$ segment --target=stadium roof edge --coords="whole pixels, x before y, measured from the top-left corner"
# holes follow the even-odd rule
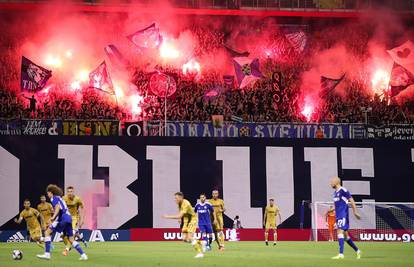
[[[178,15],[206,15],[229,16],[245,16],[268,17],[293,17],[328,18],[355,18],[372,13],[374,10],[355,10],[333,9],[298,9],[294,8],[290,9],[279,9],[275,10],[269,9],[205,9],[183,8],[170,8],[171,12]],[[159,13],[159,7],[133,4],[118,5],[92,4],[83,3],[62,5],[46,3],[33,3],[28,2],[22,3],[8,3],[2,2],[0,5],[0,11],[33,11],[41,9],[55,8],[59,6],[67,12],[85,12],[108,13],[128,13],[132,9],[140,9],[140,12],[147,13]],[[414,11],[406,11],[402,12],[394,12],[401,17],[414,18]]]

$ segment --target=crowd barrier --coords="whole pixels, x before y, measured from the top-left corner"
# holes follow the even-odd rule
[[[120,136],[120,122],[115,120],[56,120],[34,119],[0,119],[0,135],[51,135],[74,136]]]
[[[325,0],[285,0],[281,1],[273,0],[169,0],[170,5],[174,8],[205,9],[263,9],[270,10],[301,9],[301,11],[328,10],[338,11],[343,10],[359,11],[376,8],[380,6],[389,8],[395,10],[399,10],[403,11],[414,10],[414,3],[410,0],[377,1],[373,0],[346,0],[341,1]],[[108,6],[105,1],[97,0],[82,1],[71,1],[75,4],[94,7],[92,6]],[[148,0],[140,0],[133,3],[133,4],[141,6],[152,6],[154,1]],[[27,1],[5,0],[0,2],[18,4],[27,4]],[[45,3],[48,1],[40,0],[33,0],[29,2],[40,4]],[[124,1],[120,0],[119,3],[124,4],[131,4],[131,1]]]
[[[311,139],[315,138],[328,139],[383,139],[414,140],[414,125],[399,124],[395,124],[380,126],[346,123],[323,123],[319,124],[311,123],[277,123],[273,122],[265,123],[248,123],[228,121],[223,123],[218,126],[211,122],[175,122],[171,121],[167,123],[167,132],[165,129],[165,123],[162,121],[142,121],[122,122],[114,120],[53,120],[31,119],[0,119],[0,135],[51,135],[74,136],[159,136],[180,137],[213,137],[228,138],[243,137],[266,138],[298,138]]]

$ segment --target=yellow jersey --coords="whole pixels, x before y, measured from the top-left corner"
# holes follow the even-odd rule
[[[224,210],[224,200],[218,198],[218,199],[215,200],[213,199],[208,200],[208,202],[212,205],[214,209],[214,213],[215,213],[217,217],[221,217],[223,216],[223,212],[220,210]]]
[[[27,227],[29,230],[40,229],[40,224],[38,218],[40,212],[33,208],[29,208],[28,210],[24,209],[20,214],[20,217],[24,219],[26,221]]]
[[[81,199],[81,198],[76,195],[71,199],[66,195],[63,198],[64,202],[65,201],[69,211],[72,217],[77,218],[79,218],[79,208],[83,208],[83,203]]]
[[[188,200],[184,199],[183,199],[182,203],[178,205],[179,209],[179,212],[184,214],[183,217],[184,221],[190,221],[195,218],[196,218],[196,215],[193,208],[191,204]]]
[[[44,203],[42,203],[38,204],[37,209],[43,217],[45,225],[46,224],[50,224],[51,222],[51,218],[54,212],[53,208],[51,204],[52,203],[46,202]]]
[[[267,205],[265,210],[266,218],[266,222],[270,222],[275,223],[276,219],[276,217],[279,213],[280,210],[279,209],[277,205],[273,205],[272,207],[269,205]]]

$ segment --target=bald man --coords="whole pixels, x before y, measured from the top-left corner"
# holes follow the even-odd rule
[[[352,240],[348,232],[349,228],[349,210],[348,203],[350,203],[352,208],[353,213],[356,218],[359,219],[361,218],[356,208],[355,202],[352,197],[349,191],[345,188],[341,186],[341,181],[339,177],[335,177],[331,179],[330,184],[335,191],[333,195],[333,198],[335,206],[335,211],[337,230],[337,234],[339,245],[339,254],[331,259],[344,259],[344,253],[343,255],[344,248],[344,244],[345,238],[348,245],[350,245],[355,251],[357,255],[357,259],[361,259],[361,252]]]

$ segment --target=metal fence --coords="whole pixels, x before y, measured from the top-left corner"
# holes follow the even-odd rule
[[[414,10],[414,0],[183,0],[171,0],[172,4],[177,7],[198,8],[216,8],[239,9],[267,9],[272,10],[295,9],[302,9],[306,11],[308,8],[310,11],[319,10],[358,10],[373,9],[381,7],[385,7],[400,11],[405,11]]]
[[[290,10],[299,9],[305,11],[325,10],[336,11],[347,10],[351,11],[366,10],[380,8],[389,8],[398,11],[414,11],[414,0],[168,0],[173,7],[180,8],[193,8],[230,9],[241,9]],[[151,5],[155,4],[153,0],[121,0],[116,3],[122,5],[132,4]],[[90,0],[78,1],[74,0],[73,2],[78,4],[81,3],[88,5],[104,5],[109,2],[98,0]],[[21,1],[23,0],[0,0],[0,3],[24,3],[49,2],[43,0]]]

